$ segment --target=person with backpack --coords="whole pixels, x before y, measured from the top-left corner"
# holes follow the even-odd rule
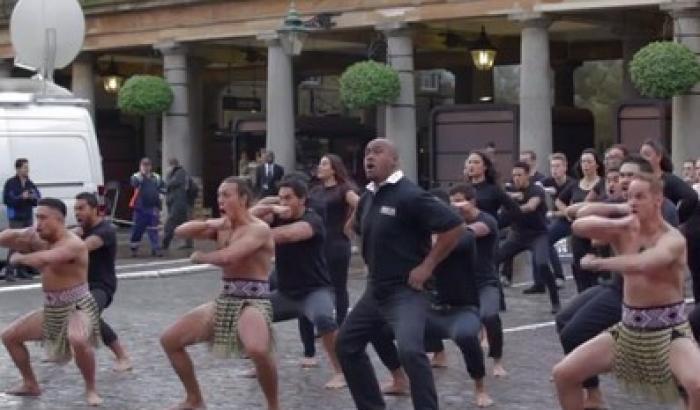
[[[169,159],[170,170],[166,176],[165,180],[166,202],[167,210],[168,214],[164,229],[164,235],[162,247],[166,252],[168,250],[174,235],[175,228],[189,219],[189,211],[193,204],[199,192],[197,184],[180,164],[177,158]]]
[[[130,206],[133,210],[133,227],[130,242],[130,246],[132,257],[138,256],[138,249],[144,232],[147,232],[151,248],[151,256],[162,256],[158,235],[159,218],[161,207],[161,201],[160,196],[164,188],[164,183],[160,175],[152,171],[152,164],[150,158],[143,158],[140,162],[140,170],[131,176],[131,185],[135,189],[130,202]]]

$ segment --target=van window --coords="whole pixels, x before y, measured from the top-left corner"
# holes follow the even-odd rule
[[[92,180],[89,151],[85,140],[79,136],[42,134],[38,135],[24,134],[10,137],[10,151],[14,158],[24,157],[30,161],[30,177],[41,189],[41,185],[71,187],[81,188],[84,182]]]

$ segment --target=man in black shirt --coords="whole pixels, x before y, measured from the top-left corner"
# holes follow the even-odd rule
[[[549,194],[552,202],[552,209],[548,214],[549,219],[548,232],[550,259],[550,263],[555,276],[559,280],[564,280],[564,276],[562,266],[557,252],[553,245],[571,234],[571,223],[565,216],[566,206],[558,207],[557,202],[560,193],[574,185],[577,181],[567,175],[568,161],[564,153],[553,153],[550,157],[550,177],[545,178],[542,182],[545,192]],[[540,283],[536,283],[536,287],[540,289],[544,289],[544,284]]]
[[[530,169],[528,164],[524,162],[516,162],[512,171],[513,182],[516,192],[511,193],[512,197],[518,201],[519,206],[510,212],[512,221],[512,232],[498,250],[496,261],[498,265],[525,250],[532,251],[535,272],[534,276],[544,283],[549,293],[552,309],[552,313],[556,313],[560,307],[558,293],[553,275],[549,267],[549,246],[547,231],[545,194],[543,189],[537,185],[530,183],[529,173]]]
[[[312,323],[320,335],[335,374],[325,387],[334,389],[344,387],[345,381],[335,351],[337,325],[334,316],[333,290],[324,255],[325,230],[323,220],[316,212],[306,206],[307,186],[301,179],[292,177],[283,179],[279,186],[279,205],[263,204],[256,205],[250,212],[270,223],[275,244],[275,267],[277,275],[277,289],[270,295],[273,311],[273,321],[276,322],[305,317]]]
[[[526,163],[530,167],[530,171],[528,173],[530,177],[530,182],[534,184],[536,182],[542,182],[546,178],[544,174],[540,173],[537,169],[537,157],[535,152],[531,150],[526,150],[520,152],[520,161]]]
[[[372,336],[386,324],[390,326],[396,339],[399,359],[409,378],[413,404],[416,409],[427,410],[438,408],[438,401],[429,361],[425,355],[424,338],[428,301],[420,290],[435,268],[455,247],[464,229],[462,219],[447,206],[408,180],[398,168],[398,153],[393,143],[385,139],[375,139],[366,146],[364,163],[366,176],[371,181],[361,199],[356,212],[356,226],[361,236],[363,257],[368,267],[369,281],[366,290],[349,315],[341,328],[336,349],[355,404],[361,410],[385,408],[385,404],[371,364],[366,353],[366,347]],[[431,246],[431,233],[437,233],[435,243]]]
[[[111,304],[117,288],[117,281],[115,269],[115,261],[117,245],[116,229],[99,214],[98,201],[94,194],[84,192],[77,195],[74,210],[76,219],[80,226],[75,232],[83,239],[89,250],[88,281],[90,291],[102,313]],[[113,369],[119,372],[127,371],[132,368],[131,362],[113,329],[102,319],[100,319],[100,333],[104,345],[109,347],[116,356],[116,363]]]

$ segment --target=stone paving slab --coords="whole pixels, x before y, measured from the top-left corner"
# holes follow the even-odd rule
[[[180,315],[215,296],[218,290],[219,274],[213,271],[175,277],[122,281],[114,305],[107,310],[105,318],[118,332],[134,359],[135,369],[129,374],[112,373],[110,354],[106,347],[98,351],[98,383],[107,409],[161,409],[182,398],[182,388],[161,349],[158,340],[160,332]],[[520,287],[507,289],[509,311],[502,316],[506,327],[517,330],[507,333],[505,343],[505,362],[510,374],[506,379],[496,380],[489,375],[487,382],[496,402],[494,410],[557,409],[553,387],[549,380],[550,368],[562,355],[553,328],[546,295],[523,296]],[[327,364],[322,359],[320,369],[302,370],[298,364],[302,351],[295,320],[275,325],[277,343],[282,404],[284,409],[354,409],[348,390],[326,391],[321,386],[331,375]],[[225,409],[244,410],[261,408],[262,397],[255,381],[239,376],[250,364],[244,360],[217,361],[209,354],[205,345],[190,349],[210,409]],[[0,396],[0,408],[35,410],[41,409],[62,410],[87,408],[82,403],[82,382],[76,367],[71,364],[61,367],[39,361],[43,355],[38,345],[31,345],[33,363],[46,393],[39,399],[22,399]],[[447,344],[450,368],[436,370],[436,380],[442,409],[473,409],[472,387],[458,353],[452,344]],[[36,289],[0,293],[0,327],[4,327],[17,316],[41,305],[40,292]],[[640,400],[632,400],[621,394],[613,382],[605,377],[603,385],[610,409],[659,410],[672,407],[655,406]],[[18,375],[5,350],[0,348],[0,390],[15,384]],[[407,410],[412,408],[409,398],[387,398],[387,409]],[[350,281],[352,299],[356,300],[364,287],[363,276],[355,274]],[[372,355],[380,380],[386,378],[387,373]],[[562,297],[570,298],[572,284],[570,280]],[[530,330],[515,329],[534,324],[543,326]]]

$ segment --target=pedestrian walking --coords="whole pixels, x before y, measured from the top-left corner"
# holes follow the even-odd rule
[[[167,218],[164,229],[164,234],[162,248],[165,252],[168,250],[174,235],[175,228],[188,220],[190,213],[190,192],[192,192],[194,182],[188,173],[180,164],[177,158],[170,158],[169,163],[170,169],[165,179]]]
[[[3,201],[7,207],[7,214],[10,229],[19,229],[33,226],[33,210],[41,197],[40,193],[36,186],[29,178],[29,161],[23,157],[15,160],[16,175],[5,182],[3,193]],[[28,279],[32,277],[32,269],[21,265],[11,266],[9,262],[13,252],[11,250],[8,254],[8,262],[5,272],[5,280],[12,283],[17,278]]]
[[[259,197],[263,198],[269,196],[273,196],[277,194],[278,187],[277,186],[285,172],[284,168],[274,162],[275,157],[273,151],[267,151],[264,155],[264,163],[258,166],[256,170],[256,176],[255,180],[256,186],[256,191]]]
[[[130,203],[130,205],[133,210],[133,224],[130,242],[130,246],[132,257],[138,256],[138,249],[144,232],[146,232],[150,243],[152,256],[162,256],[158,235],[159,218],[161,207],[161,201],[160,196],[164,188],[164,184],[160,175],[152,171],[152,164],[149,158],[143,158],[140,162],[140,170],[131,176],[131,184],[134,190]]]

